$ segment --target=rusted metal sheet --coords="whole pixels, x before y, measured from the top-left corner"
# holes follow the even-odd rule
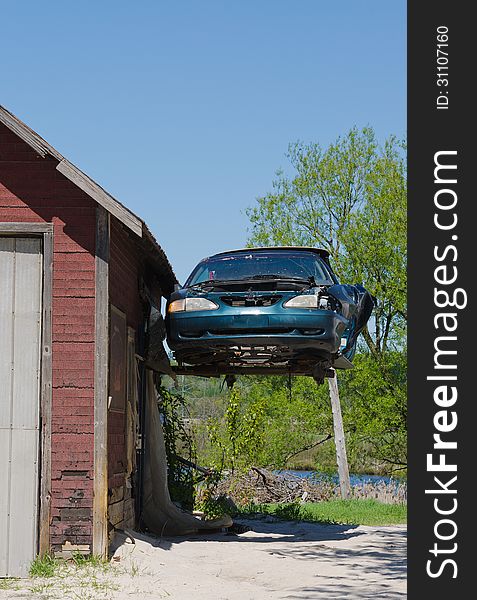
[[[0,279],[2,283],[0,294],[0,478],[2,484],[0,488],[0,576],[25,577],[37,550],[38,511],[39,419],[40,397],[40,353],[42,310],[42,255],[41,240],[37,238],[0,237]]]

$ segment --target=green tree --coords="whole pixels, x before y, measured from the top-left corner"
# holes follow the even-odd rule
[[[273,191],[257,199],[257,206],[250,208],[247,213],[252,224],[251,245],[317,245],[326,249],[331,253],[338,270],[342,271],[341,260],[343,256],[343,240],[352,212],[365,202],[367,180],[377,160],[377,145],[374,132],[370,127],[359,131],[354,127],[347,135],[324,149],[317,143],[306,144],[299,142],[289,145],[287,156],[296,174],[291,179],[278,170],[273,186]]]
[[[406,177],[405,144],[392,135],[380,146],[371,127],[360,130],[354,128],[324,149],[318,144],[291,144],[287,154],[294,172],[290,177],[278,171],[271,192],[260,198],[247,212],[251,225],[249,246],[286,245],[304,245],[323,247],[329,251],[338,277],[345,282],[363,284],[377,299],[371,326],[364,329],[363,337],[369,354],[357,360],[353,372],[339,375],[347,404],[344,417],[346,428],[362,432],[381,460],[400,465],[405,461],[406,424],[405,419],[405,338],[407,314],[406,297]]]
[[[403,154],[404,146],[392,137],[386,142],[381,154],[375,162],[373,171],[368,174],[366,186],[366,200],[361,207],[350,215],[348,225],[343,237],[343,244],[346,254],[345,275],[350,281],[364,282],[366,286],[377,299],[374,311],[375,334],[371,336],[367,328],[363,332],[368,348],[377,360],[388,350],[403,346],[407,317],[406,276],[407,213],[406,208],[406,167]]]
[[[407,464],[407,447],[406,424],[407,419],[406,368],[406,353],[401,351],[389,351],[377,360],[369,353],[357,355],[354,360],[355,369],[344,373],[340,379],[340,394],[346,427],[349,433],[349,446],[351,453],[367,448],[368,462],[374,462],[376,466],[387,471],[403,470]],[[381,361],[387,363],[382,366]]]
[[[402,467],[406,461],[406,374],[405,331],[407,314],[406,301],[406,176],[404,144],[392,136],[382,145],[378,145],[372,128],[354,129],[325,149],[318,145],[297,143],[290,146],[288,154],[294,173],[290,176],[278,173],[271,192],[261,198],[248,210],[251,226],[249,245],[307,245],[324,247],[330,251],[336,271],[342,281],[364,284],[378,300],[370,330],[364,330],[365,344],[354,360],[355,369],[339,373],[340,393],[351,467],[355,469],[392,469]],[[253,465],[283,467],[295,461],[304,450],[312,450],[318,467],[334,468],[333,445],[326,441],[333,433],[332,418],[326,386],[316,386],[310,378],[294,377],[290,389],[288,377],[240,377],[233,392],[220,392],[216,383],[194,381],[194,388],[189,394],[193,427],[201,436],[201,458],[207,466],[218,465],[237,472]],[[204,416],[214,417],[209,421],[209,444],[205,444]]]
[[[258,464],[258,457],[264,442],[265,425],[264,418],[264,406],[266,398],[262,396],[255,397],[246,402],[242,401],[242,395],[239,387],[235,386],[230,392],[223,419],[211,418],[208,422],[209,437],[212,447],[215,451],[215,469],[220,472],[224,469],[229,470],[233,473],[237,471],[246,471],[252,466]]]
[[[260,403],[263,407],[263,415],[265,435],[264,442],[257,452],[258,465],[277,468],[282,468],[304,451],[316,448],[332,437],[333,430],[332,417],[326,388],[316,385],[310,378],[302,377],[271,376],[267,377],[248,377],[242,384],[244,388],[241,396],[245,402]]]
[[[295,173],[290,178],[279,170],[271,192],[257,199],[256,205],[248,209],[247,214],[251,223],[250,246],[284,245],[303,245],[323,247],[330,252],[336,272],[341,279],[353,283],[363,283],[378,300],[375,315],[375,327],[372,333],[366,329],[363,335],[370,351],[374,354],[385,352],[391,340],[402,339],[406,314],[406,180],[404,144],[391,135],[382,148],[377,142],[373,129],[368,127],[361,130],[354,128],[324,150],[319,144],[294,143],[290,145],[287,156]]]

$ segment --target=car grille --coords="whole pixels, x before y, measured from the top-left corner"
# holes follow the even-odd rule
[[[210,329],[207,331],[197,331],[193,332],[187,331],[182,331],[181,336],[185,338],[200,338],[206,334],[218,336],[231,336],[238,335],[242,336],[253,335],[279,335],[295,333],[305,336],[321,336],[326,331],[321,328],[306,329],[300,328],[273,328],[265,327],[263,328],[230,328]]]
[[[212,329],[209,330],[209,333],[213,335],[251,335],[255,334],[260,335],[272,335],[287,334],[292,332],[296,330],[295,328],[272,328],[266,327],[264,328],[234,328]]]
[[[227,296],[222,296],[221,301],[225,304],[232,307],[247,307],[262,306],[266,307],[271,306],[275,304],[282,299],[282,295],[256,295],[249,297],[245,297],[242,295],[233,296],[232,294]]]

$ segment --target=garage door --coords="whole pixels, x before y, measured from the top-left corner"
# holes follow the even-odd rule
[[[0,576],[22,577],[28,574],[30,564],[36,554],[38,518],[39,424],[41,324],[42,304],[42,255],[41,240],[37,238],[0,237]]]

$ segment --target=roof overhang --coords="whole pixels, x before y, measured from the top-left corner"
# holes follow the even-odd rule
[[[57,161],[56,169],[115,217],[138,236],[142,238],[144,222],[127,208],[109,194],[98,184],[73,164],[65,158],[39,135],[9,111],[0,105],[0,122],[26,143],[43,158],[51,157]]]
[[[56,169],[64,176],[122,223],[127,228],[140,238],[136,240],[140,248],[151,260],[156,269],[166,274],[163,283],[163,288],[167,293],[171,292],[177,279],[169,262],[164,252],[148,228],[145,222],[107,192],[91,178],[64,157],[38,134],[0,104],[0,122],[13,132],[19,138],[31,147],[42,158],[50,158],[56,161]]]
[[[114,216],[127,227],[140,237],[142,238],[144,222],[140,219],[109,194],[100,186],[78,168],[67,160],[63,158],[56,167],[56,169]]]

